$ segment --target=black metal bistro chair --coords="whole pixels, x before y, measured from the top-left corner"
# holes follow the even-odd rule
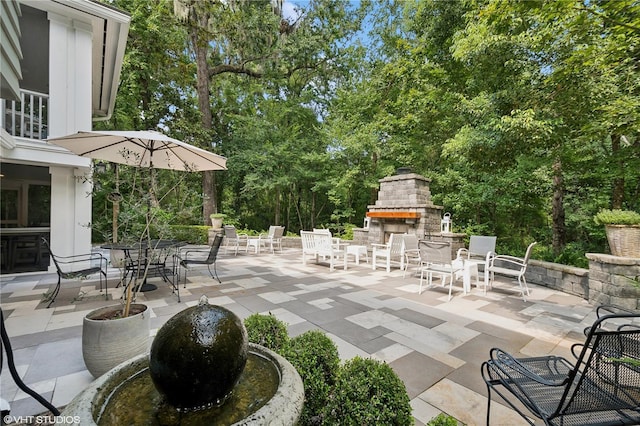
[[[490,420],[491,390],[495,392],[530,424],[535,425],[525,412],[516,406],[514,398],[524,405],[532,415],[544,421],[544,425],[640,425],[640,329],[637,324],[640,314],[621,311],[599,317],[588,330],[585,342],[573,345],[572,351],[576,359],[574,363],[562,357],[552,355],[539,357],[516,358],[497,348],[490,350],[490,359],[482,364],[481,372],[488,388],[487,426]]]
[[[48,302],[47,309],[53,304],[59,292],[62,279],[83,279],[90,275],[100,273],[100,290],[102,293],[103,281],[104,277],[104,285],[105,297],[108,301],[107,282],[107,270],[108,260],[100,253],[95,252],[68,256],[59,256],[54,254],[51,249],[47,240],[44,237],[42,240],[53,261],[57,271],[58,276],[58,280],[55,288],[47,297]]]
[[[217,274],[216,265],[217,256],[224,237],[222,234],[216,234],[212,243],[208,250],[200,249],[189,249],[179,253],[174,256],[174,266],[176,269],[174,276],[174,291],[176,291],[178,296],[178,301],[180,301],[179,290],[180,268],[184,269],[184,288],[186,288],[187,271],[191,266],[206,265],[212,278],[216,279],[220,284],[221,282]],[[213,271],[210,269],[213,264]],[[207,257],[203,257],[206,253]]]

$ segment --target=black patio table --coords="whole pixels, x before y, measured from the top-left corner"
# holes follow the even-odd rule
[[[124,274],[118,286],[123,283],[130,275],[127,286],[132,282],[133,278],[139,278],[144,277],[144,280],[140,287],[140,291],[145,292],[157,289],[157,285],[147,283],[147,278],[160,277],[166,282],[172,284],[174,281],[167,276],[175,274],[173,267],[168,268],[166,262],[173,252],[181,247],[187,245],[187,242],[173,239],[155,239],[126,243],[109,243],[99,246],[104,249],[115,250],[121,250],[124,254]],[[150,254],[150,250],[157,251],[156,255]]]

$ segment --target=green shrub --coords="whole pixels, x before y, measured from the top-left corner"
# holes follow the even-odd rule
[[[595,215],[594,219],[596,223],[600,224],[609,225],[640,225],[640,213],[634,211],[614,209],[614,210],[603,209]]]
[[[164,238],[172,238],[181,241],[185,241],[191,244],[195,244],[204,245],[208,244],[208,232],[209,226],[199,225],[170,225],[170,236]]]
[[[251,315],[244,320],[244,324],[247,332],[249,342],[255,343],[272,350],[277,353],[282,355],[288,346],[289,340],[287,329],[287,324],[279,320],[271,314],[267,315],[256,314]]]
[[[285,354],[285,358],[295,367],[302,379],[305,391],[305,401],[299,422],[300,425],[309,425],[320,424],[322,409],[326,406],[329,394],[335,384],[340,364],[338,349],[332,340],[321,331],[317,330],[311,330],[291,339],[289,347]]]
[[[427,426],[457,426],[458,424],[457,420],[454,418],[443,413],[440,413],[439,415],[430,420],[427,424]]]
[[[587,269],[589,266],[589,261],[585,255],[585,250],[583,244],[574,242],[566,245],[560,254],[553,259],[553,262],[562,264],[575,266]]]
[[[387,364],[371,359],[364,359],[360,357],[355,357],[345,363],[339,371],[337,383],[323,412],[323,424],[330,425],[340,424],[345,425],[410,425],[414,423],[409,399],[403,382]]]

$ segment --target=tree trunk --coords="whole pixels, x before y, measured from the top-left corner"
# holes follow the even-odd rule
[[[620,152],[621,148],[620,142],[621,138],[619,134],[611,135],[612,147],[612,152],[613,162],[615,166],[613,183],[612,194],[612,209],[622,209],[624,198],[624,161]]]
[[[552,212],[552,226],[553,232],[552,241],[554,254],[560,254],[566,243],[566,237],[565,214],[563,202],[564,192],[564,187],[562,167],[562,162],[558,157],[553,165],[553,189]]]
[[[210,105],[209,68],[207,61],[207,47],[206,40],[200,40],[197,27],[191,27],[191,39],[196,56],[197,74],[197,88],[198,104],[201,115],[201,124],[204,129],[208,130],[212,130],[212,115]],[[203,224],[208,224],[210,214],[217,213],[217,200],[215,176],[214,171],[204,171],[202,178],[203,210]]]
[[[316,227],[315,221],[316,217],[316,193],[312,191],[311,192],[311,207],[310,205],[311,210],[310,214],[311,226],[312,229]]]
[[[275,214],[274,225],[280,226],[281,216],[281,192],[279,188],[276,188],[275,193]]]

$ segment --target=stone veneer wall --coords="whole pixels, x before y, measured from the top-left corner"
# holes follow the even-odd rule
[[[589,270],[587,269],[549,262],[539,260],[531,259],[529,263],[525,277],[528,283],[532,283],[548,287],[549,288],[578,296],[587,299],[588,297],[588,286]]]
[[[604,304],[613,304],[632,309],[640,309],[640,258],[633,258],[621,257],[604,254],[597,254],[589,253],[586,255],[589,260],[589,290],[588,299],[590,303],[595,305]]]
[[[580,268],[536,260],[531,260],[527,269],[526,278],[528,282],[544,286],[581,297],[593,305],[608,304],[613,304],[632,309],[640,309],[640,259],[614,256],[606,254],[597,254],[589,253],[585,255],[589,260],[589,269]]]

